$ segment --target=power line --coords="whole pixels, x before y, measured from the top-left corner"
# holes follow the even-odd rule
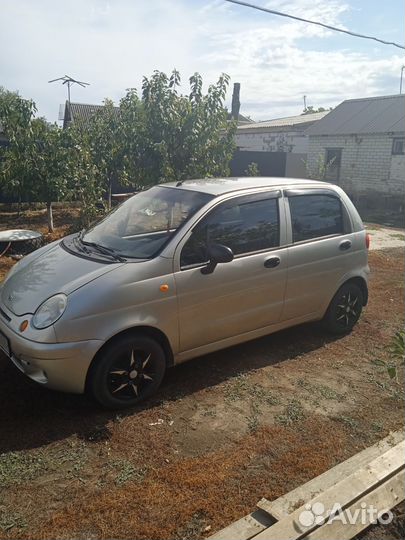
[[[347,34],[352,36],[376,41],[385,45],[391,45],[401,49],[405,49],[405,47],[397,43],[385,41],[381,39],[371,36],[360,34],[339,28],[334,27],[323,23],[309,20],[277,11],[238,0],[225,0],[225,1],[239,5],[252,8],[261,11],[280,16],[289,18],[303,22],[316,25],[335,31]]]

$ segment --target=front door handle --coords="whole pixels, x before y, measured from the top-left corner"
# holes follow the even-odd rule
[[[349,240],[344,240],[346,241],[342,241],[339,246],[339,249],[344,251],[350,249],[352,245],[352,242]]]
[[[279,257],[272,257],[270,258],[265,260],[264,265],[265,268],[272,268],[277,267],[280,263],[281,262]]]

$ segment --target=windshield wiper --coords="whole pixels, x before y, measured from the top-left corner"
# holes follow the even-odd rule
[[[95,242],[87,241],[83,240],[83,236],[85,231],[84,228],[79,234],[78,238],[83,245],[86,246],[92,247],[99,251],[100,252],[111,257],[120,262],[126,262],[126,259],[120,255],[112,248],[107,247],[99,244]]]

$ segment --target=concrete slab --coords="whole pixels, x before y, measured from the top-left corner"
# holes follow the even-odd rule
[[[370,250],[378,250],[392,248],[405,248],[405,229],[400,229],[387,227],[383,227],[375,224],[367,224],[366,222],[365,226],[367,231],[370,235]]]

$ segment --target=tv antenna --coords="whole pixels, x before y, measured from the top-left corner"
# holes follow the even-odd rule
[[[85,82],[76,80],[71,77],[67,75],[64,76],[56,79],[54,79],[47,82],[51,83],[59,81],[63,81],[62,83],[63,85],[67,85],[68,97],[68,101],[70,105],[70,87],[75,84],[77,84],[85,88],[85,87],[89,85],[90,83]]]

